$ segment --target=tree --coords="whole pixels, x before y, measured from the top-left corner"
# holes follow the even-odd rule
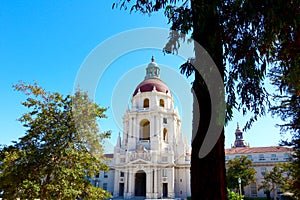
[[[240,195],[228,189],[227,190],[228,196],[228,200],[243,200],[244,198],[244,196],[242,195]]]
[[[250,160],[245,156],[241,156],[240,158],[235,158],[231,160],[228,161],[227,166],[228,167],[226,175],[227,180],[228,188],[232,189],[236,189],[238,192],[239,187],[238,180],[240,177],[242,188],[246,186],[255,181],[255,176],[256,172],[254,168],[252,168],[252,161]],[[244,191],[243,188],[242,191]]]
[[[226,119],[230,120],[233,116],[233,109],[237,109],[245,113],[250,112],[254,114],[244,128],[249,128],[258,117],[265,114],[268,94],[263,85],[263,81],[266,73],[267,65],[272,68],[274,63],[291,60],[299,56],[300,41],[299,26],[300,22],[299,11],[299,1],[287,1],[281,0],[260,2],[248,0],[227,0],[223,1],[217,0],[185,0],[181,1],[173,0],[120,0],[112,5],[124,9],[130,8],[130,12],[134,11],[149,14],[163,9],[171,25],[171,29],[179,32],[179,34],[171,34],[166,53],[175,53],[180,46],[180,41],[186,39],[186,34],[191,33],[193,39],[204,47],[215,62],[226,85],[227,113]],[[198,154],[207,132],[210,122],[211,113],[210,98],[206,83],[193,66],[199,62],[200,54],[195,48],[195,58],[189,60],[181,66],[182,72],[188,76],[195,72],[195,79],[193,83],[193,88],[198,100],[200,112],[200,120],[195,118],[198,113],[194,113],[194,122],[198,128],[196,136],[192,142],[191,175],[191,190],[193,199],[226,200],[224,141],[224,130],[210,153],[205,158],[199,158]],[[299,66],[298,62],[290,64],[287,69]],[[286,51],[291,52],[287,58]]]
[[[282,145],[286,145],[291,147],[294,149],[295,153],[292,166],[292,176],[294,177],[293,186],[290,191],[292,191],[300,200],[300,85],[299,76],[300,70],[299,66],[300,60],[300,53],[294,45],[296,45],[291,43],[284,48],[285,55],[287,59],[282,62],[277,63],[277,66],[273,68],[270,74],[271,79],[273,84],[278,88],[279,93],[273,95],[273,99],[277,103],[271,107],[272,114],[279,116],[282,120],[284,124],[279,124],[280,129],[282,134],[291,133],[292,137],[291,140],[282,141]],[[300,43],[298,38],[298,48]]]
[[[283,164],[279,164],[274,167],[273,168],[272,170],[268,171],[264,174],[264,178],[259,187],[259,189],[264,189],[273,193],[274,200],[278,199],[277,198],[277,189],[279,188],[282,190],[286,191],[290,191],[292,184],[293,180],[291,176],[290,175],[291,165],[290,163],[287,163]]]
[[[14,199],[18,198],[25,199],[74,199],[78,198],[89,199],[102,199],[112,196],[101,188],[96,188],[86,179],[93,176],[101,170],[109,170],[104,161],[103,151],[101,143],[103,139],[108,138],[111,132],[98,133],[97,119],[107,117],[103,114],[107,109],[100,107],[89,99],[87,94],[78,91],[72,96],[70,95],[64,96],[58,93],[53,93],[47,92],[42,88],[36,84],[32,85],[21,83],[14,86],[16,90],[25,93],[28,97],[22,104],[29,110],[19,120],[26,129],[26,134],[12,145],[1,148],[0,155],[0,188],[3,192],[3,198],[8,199]]]

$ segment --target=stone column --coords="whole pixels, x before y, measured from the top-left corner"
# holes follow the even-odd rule
[[[162,172],[160,167],[157,171],[157,178],[158,184],[157,182],[158,192],[157,190],[158,194],[158,197],[162,197]]]
[[[169,198],[173,198],[175,197],[174,188],[174,182],[175,184],[174,177],[175,179],[174,174],[174,167],[170,168],[168,170],[168,196]]]
[[[157,192],[158,184],[158,172],[157,174],[158,170],[157,172],[158,169],[154,169],[154,198],[158,198],[158,190]]]
[[[128,195],[130,198],[133,197],[134,191],[134,178],[135,174],[133,174],[133,170],[131,169],[129,169],[129,171],[128,176],[129,176],[128,180],[129,184],[128,191]]]
[[[156,135],[158,135],[158,130],[157,123],[158,125],[157,121],[157,117],[158,116],[154,115],[154,121],[153,119],[154,127],[154,135],[158,136]]]
[[[133,132],[132,129],[133,131],[132,126],[132,118],[129,114],[128,121],[129,119],[129,132],[128,137],[132,138],[131,137],[133,136]]]
[[[139,141],[140,136],[140,132],[139,127],[140,129],[139,124],[139,119],[137,115],[134,119],[133,117],[133,129],[134,137],[136,137],[136,141]]]
[[[119,195],[119,174],[120,176],[119,172],[120,174],[119,170],[115,169],[114,185],[114,190],[113,195],[114,197],[118,197]]]
[[[159,145],[160,143],[159,147],[161,144],[161,142],[160,142],[162,138],[162,116],[160,113],[157,118],[158,124],[158,128],[157,132],[159,137]],[[160,146],[158,150],[161,150],[161,148]]]
[[[185,168],[186,173],[186,177],[187,187],[187,192],[186,190],[187,196],[191,196],[191,186],[190,181],[191,183],[190,176],[190,171],[188,167],[186,170]]]
[[[151,189],[152,185],[151,178],[151,174],[152,174],[150,169],[145,169],[146,175],[146,198],[151,198]]]
[[[154,125],[154,120],[153,115],[151,115],[149,116],[150,126],[150,142],[151,140],[154,136],[155,132],[153,131],[155,130]]]

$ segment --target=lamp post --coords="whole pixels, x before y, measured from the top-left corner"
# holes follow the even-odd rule
[[[239,194],[242,195],[241,181],[241,180],[240,176],[238,179],[239,189]]]

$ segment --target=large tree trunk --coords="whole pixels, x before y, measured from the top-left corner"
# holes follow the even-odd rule
[[[191,170],[191,184],[192,200],[223,200],[227,199],[227,194],[225,180],[225,163],[224,140],[224,128],[217,142],[209,154],[203,158],[198,158],[199,151],[207,132],[210,123],[211,109],[211,101],[207,87],[199,73],[195,71],[195,80],[192,86],[197,97],[197,101],[194,101],[194,105],[199,107],[199,113],[195,113],[195,108],[194,111],[193,131],[195,131],[196,124],[198,124],[196,135],[192,143]],[[216,64],[222,77],[224,77],[224,68],[222,58],[222,50],[221,31],[217,11],[217,6],[211,6],[214,5],[218,5],[218,1],[203,0],[201,1],[192,0],[193,20],[193,39],[206,49]],[[200,52],[199,53],[195,48],[196,60]],[[194,117],[200,114],[200,121],[198,117]]]

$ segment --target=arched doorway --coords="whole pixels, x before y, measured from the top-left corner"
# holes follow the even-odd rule
[[[135,174],[135,196],[146,196],[146,173],[144,171],[140,170]]]

